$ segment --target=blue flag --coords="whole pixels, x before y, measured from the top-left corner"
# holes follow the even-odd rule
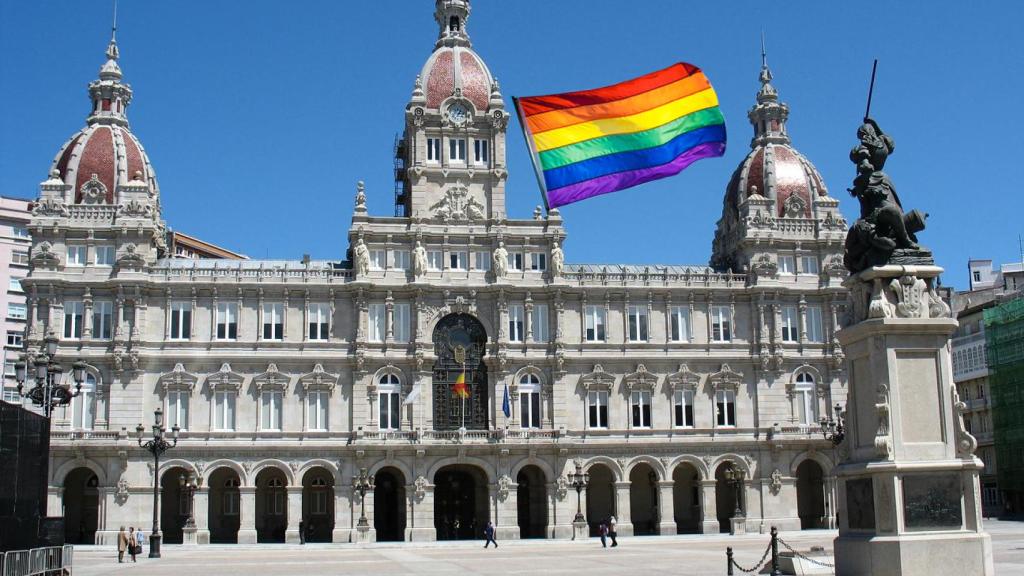
[[[506,418],[511,418],[511,403],[509,389],[506,381],[504,388],[503,396],[502,409]]]

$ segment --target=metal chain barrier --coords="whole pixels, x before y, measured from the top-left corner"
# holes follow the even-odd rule
[[[817,565],[828,568],[835,568],[834,564],[828,563],[813,559],[799,552],[794,549],[786,542],[782,538],[778,538],[778,541],[790,552],[796,556],[802,559]]]
[[[766,548],[765,552],[760,560],[755,565],[753,568],[749,569],[744,568],[733,559],[731,553],[731,548],[729,548],[729,562],[743,573],[756,573],[763,567],[771,551],[771,543]],[[729,574],[732,573],[730,568]]]

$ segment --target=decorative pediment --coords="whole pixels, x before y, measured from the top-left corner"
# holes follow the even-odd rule
[[[321,363],[316,363],[311,372],[299,376],[298,380],[304,390],[317,389],[321,389],[332,390],[338,381],[338,377],[326,372]]]
[[[657,383],[657,376],[647,370],[646,366],[641,362],[637,367],[636,371],[623,377],[623,382],[629,390],[653,390]]]
[[[275,363],[270,363],[266,371],[253,377],[253,381],[260,392],[265,389],[278,390],[282,391],[286,390],[290,381],[290,376],[281,373]]]
[[[805,200],[798,193],[791,193],[784,202],[783,205],[784,216],[788,218],[802,218],[805,214],[807,205]]]
[[[83,204],[94,204],[105,203],[107,196],[107,188],[98,178],[98,174],[91,174],[90,179],[83,184],[80,189],[80,196]]]
[[[140,201],[138,198],[132,198],[118,207],[117,216],[120,218],[151,218],[153,215],[153,207],[147,202]]]
[[[473,197],[466,186],[459,180],[455,185],[449,188],[441,199],[430,207],[434,217],[443,221],[480,221],[485,219],[485,206]]]
[[[218,371],[207,376],[207,381],[212,389],[231,388],[239,390],[244,380],[244,376],[233,371],[232,370],[229,363],[223,363]]]
[[[592,372],[581,376],[581,382],[585,390],[609,390],[613,387],[615,380],[615,376],[604,371],[602,364],[596,364]]]
[[[44,240],[32,249],[31,261],[34,266],[45,268],[55,267],[60,264],[60,259],[54,252],[50,243]]]
[[[124,248],[123,252],[117,257],[117,265],[123,269],[141,269],[145,264],[145,260],[142,255],[138,253],[136,244],[132,243],[127,243]]]
[[[719,371],[709,375],[708,380],[714,390],[727,389],[737,390],[743,381],[743,374],[735,371],[726,363],[723,363]]]
[[[54,196],[49,197],[43,197],[37,200],[33,203],[32,214],[36,216],[65,217],[69,217],[69,210],[61,198]]]
[[[189,391],[193,390],[199,379],[198,375],[188,372],[184,367],[182,363],[176,363],[173,369],[169,372],[162,374],[158,379],[158,384],[162,387],[165,392],[169,390],[178,389],[178,390],[185,389]]]
[[[700,375],[690,370],[686,363],[681,363],[678,371],[668,375],[666,378],[669,388],[673,391],[680,390],[696,390],[700,383],[701,378]]]
[[[750,270],[759,277],[774,278],[778,276],[778,266],[774,259],[768,254],[762,254],[752,260],[750,266]]]

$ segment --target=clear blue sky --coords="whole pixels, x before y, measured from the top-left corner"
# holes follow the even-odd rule
[[[767,33],[769,58],[781,96],[791,107],[790,131],[796,147],[815,163],[851,221],[858,208],[845,191],[855,171],[847,159],[864,106],[872,57],[881,59],[872,114],[896,140],[898,149],[887,165],[905,204],[932,214],[922,240],[947,270],[944,282],[965,288],[968,256],[1016,262],[1022,225],[1024,52],[1019,28],[1024,9],[1021,2],[985,2],[983,8],[964,2],[685,2],[674,0],[475,0],[468,28],[475,46],[500,81],[509,107],[509,97],[589,88],[619,81],[683,60],[702,66],[717,89],[731,137],[726,157],[699,162],[680,176],[563,208],[569,262],[706,264],[725,188],[732,171],[747,152],[751,131],[746,116],[757,88],[760,32]],[[432,0],[317,1],[197,0],[166,2],[121,0],[118,34],[122,68],[136,95],[128,116],[155,166],[163,195],[164,217],[172,227],[258,258],[342,258],[356,180],[366,180],[371,213],[392,214],[392,148],[412,86],[436,39]],[[86,86],[102,63],[110,25],[110,0],[0,1],[0,119],[0,194],[34,198],[58,147],[83,124],[88,108]],[[508,207],[511,217],[527,218],[540,199],[518,126],[510,126]]]

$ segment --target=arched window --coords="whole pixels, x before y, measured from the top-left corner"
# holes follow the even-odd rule
[[[269,480],[267,484],[268,491],[267,494],[267,514],[272,515],[285,515],[285,482],[280,478],[276,477]]]
[[[74,398],[71,407],[71,424],[72,428],[82,430],[92,430],[95,417],[95,397],[97,384],[97,380],[94,374],[86,372],[85,379],[82,384],[80,394]],[[74,388],[75,384],[70,384]]]
[[[224,483],[224,493],[222,499],[222,511],[225,516],[239,516],[239,494],[240,480],[237,478],[228,478]]]
[[[460,29],[460,20],[458,16],[451,16],[449,20],[449,31],[454,32],[458,32]]]
[[[520,424],[522,428],[541,428],[541,421],[540,393],[541,391],[540,378],[535,374],[529,373],[521,376],[519,383]]]
[[[798,422],[803,425],[811,425],[817,423],[817,408],[815,384],[814,376],[810,373],[805,371],[798,374],[795,379],[794,389],[795,413]]]
[[[393,373],[386,373],[381,376],[378,382],[379,426],[380,430],[398,430],[401,426],[400,396],[401,384],[399,377]]]
[[[328,499],[328,482],[322,477],[318,477],[311,482],[312,494],[312,500],[311,513],[320,515],[327,514],[328,509],[327,505]]]

